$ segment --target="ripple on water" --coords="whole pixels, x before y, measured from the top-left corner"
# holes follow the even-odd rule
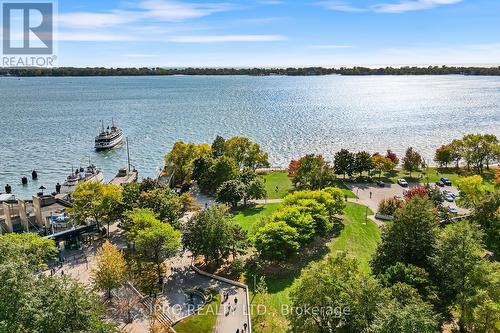
[[[488,77],[439,76],[399,77],[386,76],[354,77],[326,76],[322,77],[182,77],[24,78],[20,80],[12,78],[0,78],[0,138],[0,186],[10,183],[19,197],[29,197],[42,185],[51,190],[56,182],[63,180],[73,167],[84,165],[90,159],[104,170],[107,179],[111,179],[118,169],[126,165],[126,150],[124,146],[109,152],[97,153],[93,150],[93,138],[99,129],[101,119],[108,123],[113,117],[129,138],[133,165],[137,166],[142,177],[155,175],[162,164],[164,154],[176,140],[196,142],[211,142],[217,134],[226,136],[245,135],[260,143],[269,154],[272,165],[287,165],[290,159],[309,153],[319,153],[331,160],[335,151],[343,147],[353,150],[385,151],[390,148],[401,154],[407,146],[413,146],[422,151],[427,160],[432,158],[434,149],[441,144],[469,132],[488,132],[500,135],[500,78]],[[23,188],[20,184],[20,176],[29,174],[35,167],[39,172],[39,180]]]

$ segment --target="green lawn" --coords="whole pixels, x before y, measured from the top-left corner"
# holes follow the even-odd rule
[[[277,210],[280,205],[279,203],[271,203],[273,204],[260,205],[249,207],[236,211],[234,215],[233,219],[241,228],[245,230],[250,234],[254,234],[254,224],[264,217],[270,216],[273,212]]]
[[[293,190],[293,186],[291,181],[286,171],[276,171],[263,175],[262,177],[264,180],[267,193],[267,199],[279,199],[283,198],[287,195]],[[277,187],[278,191],[275,191]]]
[[[378,227],[373,221],[365,219],[366,213],[366,206],[353,203],[348,203],[345,209],[344,222],[344,227],[340,233],[331,243],[330,247],[331,253],[336,253],[342,251],[347,251],[352,256],[358,259],[361,269],[365,272],[370,272],[369,262],[380,240],[380,231]],[[374,214],[368,208],[368,215]]]
[[[174,328],[177,333],[212,333],[214,329],[216,322],[220,304],[221,300],[220,295],[216,295],[211,303],[205,305],[198,313],[187,318],[176,324]]]
[[[302,268],[307,266],[308,263],[319,260],[329,253],[336,253],[342,251],[347,251],[349,255],[358,259],[361,269],[365,272],[370,272],[369,262],[380,240],[380,231],[376,224],[370,220],[365,219],[366,210],[365,206],[353,203],[348,203],[344,211],[343,227],[339,234],[328,244],[311,255],[303,255],[296,269],[283,273],[266,274],[266,279],[269,295],[269,302],[267,305],[279,312],[283,303],[288,305],[290,288],[295,280],[300,274]],[[246,274],[247,282],[252,290],[253,280],[253,276],[258,273],[250,271]],[[281,330],[274,332],[281,333],[286,332],[285,324]],[[368,215],[373,213],[368,209]]]
[[[349,198],[356,198],[356,195],[340,180],[336,180],[338,181],[335,181],[334,187],[336,187],[340,189],[343,193],[343,194]]]

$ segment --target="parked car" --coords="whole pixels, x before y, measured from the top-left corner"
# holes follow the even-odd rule
[[[454,198],[455,200],[457,196],[455,193],[454,193],[448,190],[444,190],[443,193],[446,197],[448,195]]]
[[[448,208],[448,212],[452,214],[458,214],[458,212],[457,208],[449,206]]]
[[[408,182],[404,179],[398,179],[397,182],[400,186],[404,187],[408,187]]]
[[[380,187],[385,187],[385,183],[382,181],[380,180],[375,183]]]
[[[451,186],[452,184],[451,180],[449,178],[443,177],[441,178],[440,179],[440,180],[444,185]]]
[[[436,186],[443,187],[446,185],[441,181],[437,181],[439,182],[436,182]]]
[[[447,193],[444,197],[447,202],[452,202],[454,201],[454,197],[452,195],[448,194]]]

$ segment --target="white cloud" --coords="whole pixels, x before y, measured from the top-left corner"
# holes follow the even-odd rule
[[[321,45],[309,45],[308,48],[313,49],[345,49],[352,48],[352,46],[350,45],[336,45],[328,44],[325,44]]]
[[[156,58],[160,56],[156,54],[124,54],[119,56],[122,56],[120,57],[133,58]]]
[[[398,3],[392,3],[378,4],[372,7],[375,11],[383,13],[400,13],[410,11],[430,9],[442,5],[450,5],[458,3],[463,0],[415,0],[413,1],[402,1]]]
[[[148,18],[155,18],[164,21],[182,21],[184,20],[198,18],[206,16],[219,12],[227,11],[233,9],[233,5],[226,3],[216,3],[212,4],[208,3],[190,3],[173,1],[155,0],[144,0],[140,2],[138,7],[145,10],[144,15]]]
[[[179,43],[214,43],[237,42],[264,42],[281,41],[286,40],[286,37],[279,35],[196,35],[186,35],[184,36],[175,36],[170,38],[169,41]]]
[[[352,4],[340,1],[322,1],[324,2],[319,2],[316,4],[327,9],[332,10],[346,12],[361,12],[367,10],[362,8],[354,6]]]
[[[133,41],[137,39],[131,35],[127,34],[110,33],[100,32],[85,32],[60,32],[55,35],[55,39],[58,41],[69,41],[92,42],[114,42]]]
[[[105,13],[83,12],[77,12],[60,14],[58,17],[58,23],[62,26],[76,28],[102,28],[125,24],[133,22],[137,20],[137,15],[130,12],[119,12],[116,11]]]
[[[203,17],[216,13],[230,10],[236,7],[227,3],[197,3],[162,0],[142,0],[132,8],[127,10],[110,10],[106,12],[83,12],[61,13],[58,18],[59,22],[63,27],[76,28],[99,28],[116,26],[148,20],[150,21],[177,22]]]
[[[381,3],[366,7],[359,7],[355,6],[350,3],[341,1],[323,1],[316,4],[328,9],[331,10],[347,12],[358,12],[373,11],[381,13],[401,13],[411,11],[430,9],[439,6],[456,4],[464,0],[401,0],[403,1],[392,3]]]
[[[285,4],[285,1],[279,0],[263,0],[259,1],[260,4],[267,5],[278,5]]]

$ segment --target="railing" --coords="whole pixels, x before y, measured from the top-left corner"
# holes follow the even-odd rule
[[[247,306],[246,313],[248,324],[248,332],[251,333],[252,331],[251,319],[250,308],[249,293],[248,286],[245,284],[235,281],[216,275],[208,273],[200,269],[193,265],[191,265],[191,268],[197,273],[211,278],[217,280],[236,286],[245,289],[246,301]]]

